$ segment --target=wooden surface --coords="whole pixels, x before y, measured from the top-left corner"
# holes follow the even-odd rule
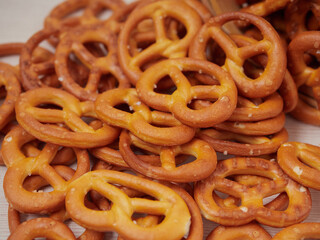
[[[0,43],[10,42],[25,41],[34,33],[42,28],[44,18],[54,6],[58,4],[62,0],[9,0],[11,1],[0,0]],[[287,117],[286,127],[289,133],[290,141],[299,141],[319,145],[320,141],[320,128],[300,123],[289,117]],[[7,222],[7,209],[8,205],[5,199],[2,188],[0,190],[0,239],[5,239],[9,236],[9,232]],[[320,193],[311,189],[313,201],[312,211],[309,217],[306,221],[320,221]],[[213,222],[205,221],[205,237],[216,226]],[[14,64],[18,63],[17,58],[0,58],[0,61],[9,61]],[[5,167],[0,167],[0,183],[2,187],[3,178],[5,173]],[[75,230],[76,236],[83,230],[73,223],[69,225]],[[279,229],[266,228],[273,236]],[[108,235],[105,239],[115,239],[112,235]]]

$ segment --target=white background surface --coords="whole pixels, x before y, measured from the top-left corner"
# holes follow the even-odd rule
[[[0,43],[13,42],[24,42],[34,33],[42,28],[44,18],[54,6],[58,4],[62,0],[0,0]],[[299,141],[309,143],[316,145],[320,145],[320,128],[300,123],[289,117],[287,117],[286,127],[289,133],[289,141]],[[7,220],[7,209],[8,205],[6,201],[1,187],[0,190],[0,239],[6,239],[9,235]],[[306,221],[319,221],[320,213],[320,193],[312,190],[313,205],[311,213],[309,217]],[[216,225],[208,221],[205,221],[205,237]],[[0,187],[2,185],[3,177],[5,173],[5,167],[0,167]],[[269,232],[273,234],[279,230],[276,229],[266,228]],[[17,59],[10,58],[10,62],[18,63]],[[8,60],[0,58],[0,62]],[[110,235],[105,238],[110,240]],[[80,230],[78,230],[76,234],[78,235]]]

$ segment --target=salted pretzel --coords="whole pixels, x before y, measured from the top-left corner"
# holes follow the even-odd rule
[[[320,223],[314,222],[304,222],[306,223],[301,223],[290,226],[285,228],[276,234],[272,239],[275,240],[291,240],[312,239],[320,239]]]
[[[276,91],[280,86],[284,76],[286,67],[286,59],[285,52],[279,38],[278,34],[268,22],[260,17],[251,14],[238,12],[229,12],[212,18],[199,30],[190,47],[189,54],[190,57],[200,59],[207,59],[206,52],[206,47],[210,39],[214,40],[222,48],[226,55],[226,59],[223,67],[231,74],[238,88],[239,93],[244,96],[251,98],[264,97],[269,95]],[[250,45],[242,47],[238,47],[234,41],[221,29],[224,24],[234,20],[240,20],[248,22],[254,25],[261,31],[263,38],[262,40]],[[251,78],[246,75],[243,70],[243,65],[246,59],[260,54],[266,54],[268,57],[268,62],[265,67],[265,71],[258,78],[254,79]]]
[[[242,225],[254,220],[266,225],[276,227],[284,227],[304,220],[308,215],[311,209],[311,199],[309,190],[300,185],[285,175],[277,164],[261,158],[232,158],[218,162],[216,171],[208,178],[197,183],[195,187],[195,199],[205,218],[223,225],[230,226],[237,226]],[[282,211],[277,211],[263,206],[263,198],[282,192],[286,192],[289,199],[289,204],[287,209]],[[252,187],[244,185],[226,178],[240,174],[245,174],[261,176],[270,179],[270,181],[258,184]],[[240,206],[230,208],[218,205],[214,199],[212,193],[216,190],[242,200]]]
[[[95,103],[96,108],[95,109],[97,114],[100,119],[112,125],[130,130],[134,134],[143,140],[150,143],[169,146],[182,144],[191,140],[195,133],[194,129],[184,125],[174,118],[171,114],[157,111],[151,111],[138,97],[136,90],[132,88],[133,89],[113,89],[99,95]],[[127,104],[134,113],[130,113],[120,109],[117,109],[116,106],[122,104]],[[163,126],[161,127],[154,126],[151,124]]]
[[[308,86],[313,88],[313,93],[314,97],[320,106],[320,72],[319,67],[315,69],[307,65],[304,59],[304,55],[307,51],[312,50],[320,50],[320,33],[316,31],[307,31],[309,32],[304,32],[296,36],[290,43],[288,47],[288,66],[294,79],[298,87],[304,84]]]
[[[132,84],[135,85],[142,73],[141,66],[151,60],[155,60],[161,58],[169,58],[186,57],[189,45],[201,25],[201,19],[195,10],[186,3],[182,1],[156,1],[139,8],[132,12],[125,23],[121,32],[120,32],[118,44],[118,52],[120,64],[125,73],[129,78]],[[138,54],[134,56],[130,55],[130,49],[127,48],[130,42],[131,35],[137,25],[142,21],[150,18],[153,20],[156,38],[154,43],[149,46]],[[184,25],[186,29],[186,34],[182,39],[170,40],[166,33],[166,28],[164,24],[166,18],[170,17],[176,19]]]
[[[279,88],[279,92],[283,100],[284,105],[283,106],[283,112],[289,112],[293,110],[296,106],[298,101],[298,93],[296,85],[289,71],[286,69],[283,80]],[[237,35],[233,34],[235,35],[231,35],[232,40],[234,40],[238,47],[242,47],[257,43],[257,40],[261,40],[262,36],[258,37],[254,36],[255,39],[242,35]],[[244,65],[245,71],[253,78],[257,78],[263,73],[263,69],[259,69],[252,65],[247,64],[247,61]],[[260,65],[264,68],[268,63],[268,57],[265,55],[261,55],[254,57],[254,64]],[[257,29],[255,32],[260,35],[260,33]],[[276,108],[274,105],[272,109]]]
[[[20,125],[30,133],[35,136],[40,140],[66,146],[85,148],[103,146],[112,142],[118,137],[119,130],[105,124],[100,128],[95,130],[86,123],[81,117],[87,117],[96,118],[96,114],[94,111],[94,103],[90,101],[81,102],[71,94],[59,89],[43,87],[31,90],[20,95],[19,99],[16,105],[16,118]],[[42,104],[52,104],[61,108],[61,110],[57,109],[49,109],[37,107]],[[58,124],[65,124],[70,130],[60,129],[56,126],[50,125],[55,123]]]
[[[9,236],[8,240],[22,240],[33,239],[39,237],[46,237],[52,239],[76,240],[76,238],[70,229],[66,225],[59,221],[49,218],[36,218],[27,221],[23,224],[19,225],[15,231]]]
[[[280,132],[276,133],[271,136],[250,136],[242,134],[233,133],[228,131],[219,131],[213,128],[208,129],[204,129],[197,132],[196,136],[201,139],[209,143],[212,148],[219,152],[227,154],[231,154],[239,156],[259,156],[265,154],[275,153],[283,142],[284,144],[288,139],[288,133],[284,127]]]
[[[232,227],[219,226],[214,229],[209,235],[206,239],[207,240],[222,240],[220,239],[229,240],[243,239],[250,240],[271,240],[272,238],[270,234],[259,225],[254,223],[250,223],[242,226]]]
[[[293,179],[303,185],[309,187],[319,190],[320,188],[320,181],[318,181],[318,177],[320,168],[320,156],[319,158],[320,151],[320,147],[309,144],[297,142],[289,142],[281,145],[278,151],[278,162],[281,168]]]
[[[215,125],[214,127],[218,130],[228,131],[230,132],[252,136],[257,136],[274,134],[282,130],[284,126],[285,122],[285,113],[281,113],[275,117],[272,118],[259,121],[245,122],[238,122],[226,121]]]
[[[170,111],[178,120],[187,125],[193,127],[209,127],[224,121],[229,118],[236,106],[237,92],[231,77],[223,70],[216,65],[209,62],[186,58],[172,59],[159,62],[146,70],[142,75],[136,86],[137,92],[142,101],[152,108],[163,111]],[[201,72],[208,75],[213,76],[219,81],[219,85],[197,86],[191,86],[187,78],[182,72]],[[167,76],[171,78],[177,88],[171,95],[158,93],[155,92],[154,87],[162,78]],[[194,99],[218,99],[212,104],[206,108],[195,110],[188,107],[188,103]]]
[[[118,64],[116,49],[117,47],[117,38],[115,34],[103,25],[99,25],[94,25],[75,28],[62,36],[55,54],[55,70],[65,89],[77,97],[82,100],[95,100],[98,94],[97,92],[100,80],[103,75],[111,74],[118,80],[120,88],[130,87],[130,84],[123,72]],[[70,74],[68,67],[68,60],[71,53],[75,54],[82,63],[87,66],[90,70],[88,81],[84,87],[77,84]],[[89,41],[94,41],[97,43],[104,44],[108,50],[107,54],[100,57],[95,56],[83,45]]]
[[[266,183],[267,184],[270,180],[264,177],[253,175],[235,175],[232,179],[238,183],[242,185],[244,185],[248,187],[252,187]],[[264,201],[264,207],[272,210],[279,211],[285,210],[288,206],[289,201],[288,196],[286,193],[281,193],[270,201],[266,203]],[[240,205],[241,201],[242,200],[233,196],[222,197],[220,196],[215,192],[213,192],[213,198],[217,205],[222,208],[235,209]],[[270,199],[265,199],[268,200]]]
[[[296,1],[291,1],[288,5],[285,10],[285,16],[286,32],[289,38],[292,39],[299,34],[306,31],[311,30],[319,30],[317,29],[312,29],[308,28],[308,19],[311,12],[317,22],[319,22],[320,16],[320,1],[318,0],[310,1],[294,0]]]
[[[187,233],[190,222],[190,213],[184,201],[173,190],[158,183],[128,174],[107,170],[96,170],[88,173],[77,179],[70,187],[66,197],[66,208],[73,220],[79,224],[88,228],[99,231],[117,231],[123,238],[134,239],[169,239],[167,238],[177,239],[182,238]],[[88,209],[84,204],[83,200],[85,196],[90,190],[95,190],[112,201],[113,205],[109,211],[96,211]],[[131,217],[134,212],[138,212],[155,215],[164,215],[164,220],[159,224],[151,228],[142,228],[138,226],[132,221]],[[130,198],[119,189],[111,184],[117,184],[141,191],[153,197],[158,200],[151,200],[139,198]]]
[[[213,172],[216,166],[216,160],[217,162],[215,151],[205,142],[198,139],[194,139],[190,142],[183,145],[171,147],[163,147],[146,143],[131,135],[126,131],[122,131],[119,144],[120,152],[123,158],[130,167],[136,171],[148,177],[160,180],[176,182],[194,182],[205,178]],[[137,146],[150,152],[160,155],[161,166],[153,165],[145,161],[141,161],[135,153],[131,149],[131,145]],[[192,155],[196,157],[194,161],[185,164],[181,166],[177,166],[175,157],[182,154]]]
[[[69,181],[65,181],[54,169],[50,164],[59,150],[60,146],[52,144],[46,144],[42,151],[35,157],[28,157],[23,154],[20,149],[26,142],[36,139],[19,126],[17,126],[7,134],[4,140],[2,148],[2,154],[5,163],[8,168],[4,178],[4,183],[6,183],[4,190],[7,199],[14,208],[21,212],[40,213],[45,213],[54,211],[60,208],[64,203],[64,199],[67,187],[69,183],[86,172],[90,170],[90,163],[88,154],[86,150],[74,149],[74,151],[77,157],[77,170],[73,176]],[[32,175],[41,175],[45,180],[51,184],[54,189],[53,191],[49,193],[43,192],[41,193],[29,191],[23,188],[24,179]],[[24,202],[20,200],[24,198]]]

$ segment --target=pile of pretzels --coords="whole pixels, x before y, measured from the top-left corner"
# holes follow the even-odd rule
[[[320,126],[320,5],[320,1],[287,0],[237,1],[243,8],[239,11],[212,16],[207,6],[197,0],[141,0],[127,4],[120,0],[66,0],[53,9],[45,19],[43,29],[33,35],[24,43],[0,44],[0,56],[19,55],[20,62],[18,67],[0,62],[0,95],[3,100],[0,110],[0,129],[3,136],[0,162],[7,168],[3,181],[3,190],[8,203],[8,223],[11,234],[9,240],[42,238],[76,240],[75,235],[65,222],[72,221],[86,229],[77,239],[98,240],[107,238],[106,232],[115,232],[120,240],[200,240],[267,239],[289,239],[320,238],[320,223],[299,223],[307,218],[311,210],[311,196],[309,188],[320,190],[320,147],[300,142],[288,142],[288,133],[284,127],[286,112],[302,122]],[[220,225],[206,237],[203,232],[203,217]],[[272,238],[259,223],[270,227],[285,228]],[[243,34],[234,34],[228,31],[228,24],[236,26]],[[109,9],[112,13],[107,19],[100,17]]]

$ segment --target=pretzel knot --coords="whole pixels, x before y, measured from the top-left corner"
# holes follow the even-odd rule
[[[192,127],[208,127],[227,120],[235,109],[237,100],[237,90],[230,75],[216,65],[209,62],[186,58],[179,59],[171,59],[157,63],[145,71],[136,85],[138,96],[149,106],[158,110],[172,112],[175,117],[180,121],[185,124]],[[191,86],[189,80],[182,72],[200,72],[216,78],[221,85],[205,85]],[[173,81],[177,88],[171,95],[158,93],[153,90],[160,80],[168,75]],[[207,108],[197,110],[191,109],[187,106],[193,99],[218,99]]]
[[[201,59],[206,59],[206,47],[209,40],[212,39],[222,48],[226,55],[226,59],[223,68],[227,70],[231,75],[235,82],[241,95],[251,98],[268,96],[277,90],[281,84],[285,73],[286,65],[286,58],[285,51],[282,45],[279,37],[277,33],[268,22],[260,17],[251,14],[238,12],[230,12],[211,18],[199,31],[193,41],[190,48],[189,55],[194,58]],[[222,26],[226,23],[234,20],[240,20],[248,22],[252,24],[258,28],[262,34],[263,39],[247,46],[242,47],[238,47],[234,41],[222,30]],[[268,62],[263,73],[258,78],[254,79],[250,78],[244,73],[243,66],[245,60],[260,54],[264,54],[268,55]]]
[[[60,81],[65,89],[77,97],[82,100],[95,100],[98,94],[97,92],[100,80],[103,75],[111,74],[118,80],[120,88],[130,87],[130,84],[118,64],[116,49],[117,47],[117,38],[115,34],[106,27],[102,25],[91,25],[86,27],[79,27],[63,35],[57,48],[56,53],[55,68]],[[71,53],[74,53],[82,63],[90,69],[90,73],[85,87],[81,87],[70,74],[68,67],[68,60]],[[93,55],[85,46],[84,44],[88,42],[93,42],[103,44],[107,47],[107,55],[98,57]]]
[[[128,165],[136,171],[148,177],[165,181],[180,182],[193,182],[208,177],[214,170],[216,166],[216,155],[214,150],[210,146],[210,145],[203,141],[198,139],[194,139],[188,143],[180,146],[168,147],[164,147],[148,144],[131,135],[127,131],[123,131],[120,136],[120,143],[119,141],[120,152]],[[134,145],[153,153],[160,155],[161,166],[154,166],[146,161],[142,161],[131,149],[131,145]],[[193,161],[177,167],[176,156],[183,154],[192,155],[197,158]]]
[[[46,237],[52,239],[54,239],[77,240],[73,233],[66,225],[59,221],[55,220],[51,218],[35,218],[28,221],[24,223],[19,225],[15,231],[9,236],[8,240],[21,240],[34,239],[40,237]]]
[[[76,98],[70,94],[62,90],[53,88],[40,88],[31,90],[20,95],[19,99],[16,105],[16,114],[17,120],[22,127],[42,141],[49,142],[65,146],[84,148],[103,146],[112,142],[118,137],[119,130],[105,124],[99,129],[95,130],[86,123],[81,117],[97,118],[94,109],[94,103],[90,101],[81,102]],[[64,124],[71,130],[60,129],[56,126],[48,125],[53,123]],[[55,109],[46,108],[46,109],[38,107],[44,104],[51,104],[55,105]]]
[[[320,147],[308,144],[296,142],[289,142],[281,145],[278,151],[278,162],[281,168],[293,179],[305,186],[320,190],[320,182],[318,179],[320,168]]]
[[[86,150],[74,149],[77,158],[78,164],[77,170],[74,175],[69,181],[65,181],[50,164],[53,160],[59,150],[60,146],[52,144],[46,144],[42,151],[35,157],[27,157],[21,152],[20,148],[26,143],[35,139],[20,127],[16,127],[6,135],[3,145],[2,152],[6,164],[8,168],[4,178],[4,191],[7,199],[14,208],[21,212],[36,213],[47,213],[57,210],[63,206],[66,192],[68,184],[72,181],[86,172],[90,170],[90,163],[88,154]],[[35,192],[29,191],[23,187],[24,181],[27,177],[32,175],[39,175],[44,178],[47,182],[51,184],[54,190],[50,192]]]
[[[253,220],[257,220],[260,223],[275,227],[284,227],[304,220],[308,215],[311,209],[311,199],[309,190],[296,183],[283,173],[279,166],[274,162],[259,158],[232,158],[218,162],[216,171],[208,178],[197,183],[195,189],[195,198],[205,218],[223,225],[230,226],[236,226],[248,223]],[[263,198],[282,192],[286,192],[289,198],[289,204],[287,209],[283,211],[276,211],[263,205]],[[253,174],[264,177],[271,180],[267,182],[263,182],[251,187],[229,180],[231,176],[240,174]],[[230,208],[218,205],[214,199],[212,194],[215,190],[235,197],[241,199],[241,205]]]
[[[183,200],[171,189],[158,183],[128,174],[107,170],[97,170],[88,173],[77,179],[70,187],[66,197],[66,208],[73,220],[81,225],[94,230],[101,231],[117,231],[122,237],[130,239],[180,239],[187,233],[190,223],[190,214],[187,206]],[[109,211],[97,211],[89,209],[84,205],[85,194],[94,189],[114,203]],[[164,220],[157,225],[151,228],[144,228],[135,224],[130,217],[136,212],[164,216]],[[117,184],[141,191],[151,196],[157,200],[153,200],[138,198],[130,198],[118,188],[111,184]]]
[[[201,26],[201,19],[195,10],[192,9],[188,4],[181,1],[156,1],[139,8],[132,12],[128,18],[119,36],[118,47],[119,60],[122,68],[130,79],[131,83],[135,85],[142,73],[141,69],[142,65],[153,59],[166,58],[186,57],[190,43],[198,30]],[[146,19],[150,19],[151,18],[154,24],[155,36],[155,42],[145,49],[133,57],[128,48],[132,33],[140,22]],[[167,36],[165,24],[165,19],[172,18],[177,20],[183,24],[186,29],[186,35],[181,39],[171,39]]]
[[[182,124],[170,114],[157,111],[152,111],[139,99],[135,89],[113,89],[99,95],[95,103],[96,105],[96,112],[100,119],[112,125],[127,129],[135,135],[147,142],[159,145],[171,146],[185,143],[191,140],[195,133],[195,129],[189,127]],[[127,104],[133,113],[128,112],[116,108],[116,105]],[[163,127],[152,126],[154,125],[163,126]]]
[[[275,240],[285,240],[290,239],[290,240],[311,239],[319,239],[320,231],[320,223],[313,222],[309,222],[307,223],[302,223],[293,225],[282,230],[275,235],[272,239]]]
[[[254,223],[250,223],[242,226],[232,227],[219,226],[214,229],[207,238],[206,240],[222,240],[220,239],[227,240],[245,239],[250,240],[268,240],[272,239],[271,235],[267,232],[260,226],[259,225]]]

